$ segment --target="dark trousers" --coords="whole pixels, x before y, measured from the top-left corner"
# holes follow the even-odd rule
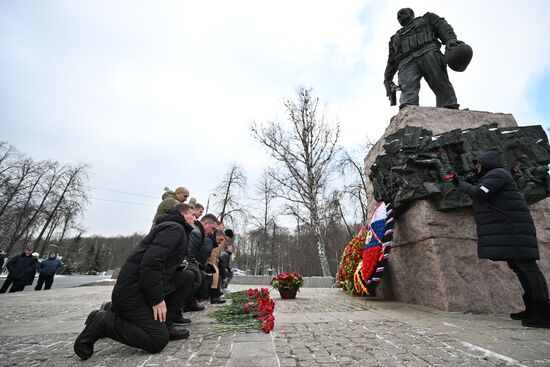
[[[226,270],[224,274],[225,276],[225,277],[222,281],[222,288],[227,288],[233,277],[233,272],[229,271]]]
[[[108,312],[104,318],[101,325],[102,335],[109,338],[120,342],[126,345],[138,348],[151,353],[155,353],[159,352],[166,346],[169,341],[169,333],[167,327],[171,322],[179,313],[187,296],[189,295],[194,279],[194,274],[190,271],[177,271],[171,280],[171,284],[176,287],[174,291],[165,296],[165,301],[167,308],[167,322],[164,323],[154,320],[151,306],[143,306],[138,308],[126,310],[121,310],[113,308],[112,312]]]
[[[23,291],[26,285],[22,283],[21,279],[15,279],[9,275],[8,275],[1,288],[0,289],[0,293],[5,293],[11,285],[12,285],[9,291],[9,293],[17,292],[19,291]]]
[[[444,58],[440,51],[429,51],[422,55],[401,66],[398,73],[398,82],[401,89],[400,105],[419,105],[419,100],[420,82],[423,76],[436,96],[436,107],[443,107],[458,108],[456,96],[452,85],[449,79]]]
[[[36,285],[35,288],[36,291],[42,290],[42,286],[45,284],[44,290],[48,290],[51,289],[54,279],[54,275],[44,275],[40,274]]]
[[[201,272],[198,265],[194,263],[190,263],[187,269],[187,271],[191,271],[192,272],[194,276],[192,288],[189,298],[187,300],[186,305],[194,304],[195,300],[195,299],[198,294],[199,293],[202,281],[202,277]]]
[[[202,299],[206,299],[210,296],[209,295],[208,291],[212,282],[212,275],[205,272],[206,271],[200,270],[201,278],[201,283],[198,291],[195,298]]]
[[[545,278],[538,266],[535,260],[507,260],[508,265],[517,275],[524,292],[530,299],[538,301],[548,300],[549,296],[547,283]]]

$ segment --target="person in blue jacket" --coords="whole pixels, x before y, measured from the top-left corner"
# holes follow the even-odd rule
[[[55,274],[64,264],[57,257],[57,253],[53,252],[50,252],[47,259],[39,263],[38,268],[39,277],[34,291],[41,291],[43,286],[45,283],[44,290],[50,290],[53,283]]]

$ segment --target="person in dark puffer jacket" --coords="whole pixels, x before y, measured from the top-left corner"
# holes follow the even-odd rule
[[[144,239],[134,248],[121,269],[112,293],[112,302],[110,306],[91,312],[85,323],[87,325],[74,342],[74,351],[82,360],[92,357],[95,342],[99,339],[106,337],[151,353],[161,352],[170,340],[186,339],[190,331],[173,327],[173,319],[177,316],[192,288],[195,274],[186,268],[184,257],[187,251],[187,237],[191,230],[195,219],[194,212],[188,204],[180,203],[158,219],[158,223]]]
[[[500,154],[495,152],[484,152],[474,162],[479,180],[475,185],[461,181],[457,177],[453,178],[453,183],[458,190],[469,195],[473,201],[474,216],[477,227],[478,243],[478,258],[496,261],[507,261],[508,265],[517,275],[524,291],[523,299],[526,307],[524,311],[511,314],[512,319],[522,320],[523,326],[550,328],[550,309],[547,282],[536,262],[539,258],[539,253],[535,227],[528,206],[511,175],[504,167]]]
[[[9,273],[0,290],[0,293],[5,293],[9,289],[9,293],[23,291],[26,285],[30,285],[33,283],[38,263],[37,259],[32,255],[33,249],[28,245],[21,254],[10,259],[6,265]]]

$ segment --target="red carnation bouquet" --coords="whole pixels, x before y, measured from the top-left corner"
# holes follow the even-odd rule
[[[231,299],[232,302],[224,307],[224,309],[212,312],[210,316],[223,325],[214,329],[219,332],[229,332],[253,330],[261,330],[268,334],[274,327],[275,318],[273,314],[275,306],[275,302],[270,297],[270,293],[266,287],[261,289],[249,289],[245,291],[229,293],[224,296],[228,299]]]
[[[275,289],[290,290],[298,290],[303,284],[303,278],[299,273],[295,272],[284,272],[279,274],[271,280],[271,284]]]

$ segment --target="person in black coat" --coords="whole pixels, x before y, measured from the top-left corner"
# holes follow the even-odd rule
[[[189,269],[194,272],[194,280],[191,298],[187,302],[183,311],[201,311],[205,309],[204,305],[200,305],[196,299],[200,291],[203,278],[207,279],[204,275],[204,268],[201,273],[201,264],[198,259],[202,257],[201,250],[205,245],[205,249],[210,246],[207,238],[212,235],[220,224],[217,218],[211,214],[207,214],[195,223],[195,227],[189,235],[189,246],[185,258],[189,263]]]
[[[478,257],[495,261],[507,261],[508,265],[517,275],[524,292],[523,298],[527,310],[509,315],[514,319],[521,320],[524,326],[550,328],[550,310],[548,288],[545,278],[535,261],[539,259],[539,253],[535,226],[528,207],[524,199],[510,173],[504,167],[500,154],[495,152],[487,152],[480,155],[474,162],[479,179],[476,184],[460,181],[457,177],[453,178],[453,183],[458,190],[469,195],[473,199],[474,218],[477,226],[478,242]]]
[[[38,263],[37,259],[32,254],[33,250],[32,247],[26,247],[21,255],[14,256],[6,265],[9,273],[0,290],[0,293],[5,293],[11,285],[9,292],[10,293],[16,292],[24,290],[25,286],[30,285],[33,283]]]
[[[158,223],[142,241],[134,248],[121,269],[112,293],[112,302],[108,310],[104,309],[91,312],[85,322],[86,326],[76,340],[74,346],[75,353],[84,360],[92,357],[94,344],[98,339],[106,337],[151,353],[160,352],[170,340],[185,339],[190,335],[187,330],[174,328],[171,321],[177,316],[191,289],[195,274],[186,269],[184,258],[188,245],[188,237],[195,219],[190,205],[180,203],[158,219]]]

